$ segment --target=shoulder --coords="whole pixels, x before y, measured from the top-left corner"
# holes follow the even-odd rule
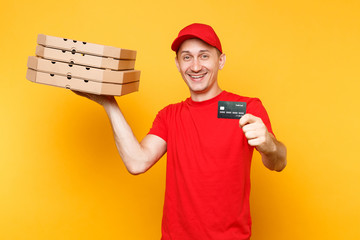
[[[173,103],[169,104],[161,109],[158,113],[158,115],[160,115],[165,116],[173,113],[178,111],[182,108],[183,108],[187,100],[187,99],[185,100],[177,103]]]
[[[262,103],[260,99],[255,97],[251,97],[243,96],[236,94],[230,92],[224,91],[223,98],[222,100],[229,101],[233,101],[246,102],[248,107],[255,107],[259,105],[262,105]]]
[[[266,110],[262,102],[259,98],[255,97],[251,97],[243,96],[229,92],[224,91],[223,98],[222,100],[227,101],[245,102],[246,104],[246,112],[252,114],[256,116],[263,117],[261,116],[267,115]]]

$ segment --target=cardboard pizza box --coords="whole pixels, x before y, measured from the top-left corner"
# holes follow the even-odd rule
[[[136,51],[127,49],[117,48],[115,47],[96,44],[80,41],[46,35],[42,34],[38,34],[37,43],[40,45],[47,47],[60,49],[65,50],[72,52],[76,52],[99,56],[115,58],[116,59],[132,59],[132,60],[136,59]]]
[[[135,60],[119,60],[111,58],[102,57],[91,55],[84,54],[62,50],[44,47],[40,45],[37,45],[36,50],[36,55],[43,58],[58,61],[93,67],[109,69],[116,70],[133,70],[135,65]]]
[[[37,71],[55,74],[65,76],[69,76],[82,79],[99,82],[115,83],[120,84],[132,82],[140,80],[140,71],[136,70],[132,70],[120,71],[104,69],[95,68],[84,66],[72,64],[45,59],[33,56],[28,57],[27,67]]]
[[[64,88],[78,91],[91,93],[99,95],[108,95],[119,96],[127,94],[133,92],[138,91],[139,85],[139,81],[123,84],[103,83],[92,81],[76,78],[69,78],[65,76],[58,75],[36,71],[32,69],[27,70],[26,78],[31,81],[37,83],[60,87]]]

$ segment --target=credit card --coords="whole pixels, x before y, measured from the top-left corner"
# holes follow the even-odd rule
[[[219,101],[218,104],[218,118],[235,119],[239,119],[244,115],[246,114],[246,102],[239,102],[223,101]]]

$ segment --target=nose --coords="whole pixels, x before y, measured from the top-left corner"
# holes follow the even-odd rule
[[[194,58],[194,59],[191,66],[191,70],[194,72],[199,72],[201,69],[201,65],[198,59],[196,58]]]

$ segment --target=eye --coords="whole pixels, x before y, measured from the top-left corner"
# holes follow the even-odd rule
[[[207,54],[202,54],[201,57],[201,59],[208,59],[209,57],[209,55]]]
[[[184,57],[183,55],[183,60],[186,61],[190,60],[190,56],[189,55],[185,55]]]

